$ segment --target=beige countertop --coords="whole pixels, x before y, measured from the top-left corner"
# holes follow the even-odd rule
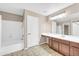
[[[58,34],[48,33],[44,33],[40,34],[43,35],[51,37],[57,38],[70,41],[79,43],[79,36],[67,35]]]

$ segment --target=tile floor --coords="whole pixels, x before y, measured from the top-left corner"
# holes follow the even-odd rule
[[[49,48],[47,44],[43,44],[41,45],[32,47],[26,50],[24,50],[16,51],[16,52],[5,55],[3,56],[62,56],[62,55],[50,48]]]

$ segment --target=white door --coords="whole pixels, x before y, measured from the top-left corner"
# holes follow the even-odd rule
[[[39,21],[38,17],[31,16],[27,16],[27,48],[38,45],[39,43]]]

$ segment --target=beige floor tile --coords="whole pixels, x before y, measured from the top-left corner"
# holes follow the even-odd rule
[[[12,53],[5,55],[6,56],[62,56],[62,55],[50,48],[49,48],[47,44],[43,44],[39,46],[35,46],[30,48],[26,50],[22,50]]]

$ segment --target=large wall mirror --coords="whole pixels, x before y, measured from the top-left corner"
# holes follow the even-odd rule
[[[72,35],[79,36],[79,16],[78,18],[79,13],[75,13],[75,14],[70,15],[64,18],[60,19],[52,20],[54,21],[51,21],[55,23],[54,26],[52,22],[52,25],[53,29],[56,28],[56,29],[55,33],[58,34],[68,35]],[[52,31],[53,33],[53,30]]]
[[[60,23],[57,23],[56,28],[57,26],[56,33],[59,34],[70,35],[71,33],[71,23],[69,22],[64,22]]]
[[[67,22],[57,23],[56,26],[57,27],[56,32],[58,34],[68,35],[72,35],[79,36],[79,21],[71,21]]]

